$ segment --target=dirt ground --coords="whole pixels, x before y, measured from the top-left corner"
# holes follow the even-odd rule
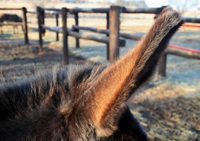
[[[145,128],[150,139],[156,141],[200,141],[200,83],[200,62],[199,60],[183,58],[170,55],[169,54],[167,68],[167,78],[158,78],[156,75],[145,85],[129,100],[128,104],[130,107],[132,112]],[[49,69],[58,64],[60,64],[62,59],[61,46],[61,42],[49,42],[44,45],[44,54],[37,54],[38,48],[37,40],[31,40],[31,45],[23,45],[23,39],[4,38],[7,35],[13,36],[10,34],[4,34],[6,35],[1,35],[0,42],[0,82],[2,83],[8,81],[19,79],[23,79],[24,76],[36,73],[39,70]],[[194,49],[200,49],[200,30],[182,28],[180,32],[176,34],[171,43],[190,47]],[[79,52],[85,54],[84,51],[89,51],[85,44],[89,43],[84,41],[81,45],[83,46],[79,50],[74,48],[70,48],[70,63],[83,63],[89,60],[87,57],[80,56]],[[95,46],[100,46],[95,49],[98,53],[103,53],[98,49],[103,46],[95,43]],[[126,47],[121,49],[122,52],[126,52],[130,47]],[[130,41],[127,41],[128,46],[136,44]],[[94,44],[90,45],[94,47]],[[92,53],[96,55],[96,52]]]

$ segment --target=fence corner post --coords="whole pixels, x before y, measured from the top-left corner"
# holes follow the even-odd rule
[[[27,19],[27,9],[24,7],[22,7],[22,12],[23,18],[22,23],[22,27],[24,34],[24,38],[25,44],[29,44],[28,33]]]
[[[69,63],[68,48],[68,38],[67,23],[67,8],[62,8],[62,27],[63,41],[63,64],[68,64]]]
[[[109,39],[109,59],[112,64],[119,56],[119,38],[120,22],[120,6],[111,6],[109,12],[109,32],[110,30]]]

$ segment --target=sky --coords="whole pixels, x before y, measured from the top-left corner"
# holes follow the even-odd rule
[[[131,0],[134,1],[144,1],[148,7],[157,7],[164,6],[168,5],[176,9],[176,8],[180,8],[187,9],[187,10],[194,7],[199,7],[200,9],[200,0]],[[118,1],[116,0],[109,0],[109,1],[114,3]],[[126,1],[132,1],[130,0],[123,0]],[[95,0],[98,1],[103,1],[101,0]]]
[[[158,7],[168,5],[168,0],[145,0],[146,5],[149,7]]]
[[[147,6],[150,7],[157,7],[167,5],[173,6],[171,7],[175,8],[180,7],[185,9],[189,9],[193,7],[197,7],[197,5],[200,9],[200,0],[144,0]]]

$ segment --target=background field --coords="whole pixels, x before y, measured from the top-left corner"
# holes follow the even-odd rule
[[[157,78],[156,72],[152,79],[145,85],[130,99],[128,103],[131,108],[132,112],[145,128],[150,139],[160,141],[200,141],[200,74],[200,60],[190,59],[169,55],[168,54],[167,67],[167,78]],[[37,73],[39,71],[51,68],[56,65],[61,63],[62,57],[62,37],[60,34],[60,41],[55,42],[55,33],[47,31],[43,39],[45,40],[44,50],[44,54],[37,54],[38,48],[38,33],[30,28],[29,31],[29,37],[31,41],[31,45],[23,45],[23,35],[21,30],[19,27],[19,34],[13,34],[12,27],[4,27],[4,34],[0,34],[0,82],[4,82],[22,78],[26,75]],[[69,39],[70,63],[82,63],[89,62],[108,63],[105,58],[106,56],[106,46],[103,44],[91,41],[81,40],[81,49],[75,49],[75,39],[70,37]],[[121,30],[127,33],[144,35],[153,23],[153,15],[146,15],[142,14],[132,15],[128,14],[121,16]],[[182,27],[174,36],[170,43],[200,50],[200,28],[194,28]],[[106,21],[105,19],[105,15],[97,14],[81,14],[80,26],[88,26],[100,28],[105,28]],[[122,55],[129,51],[129,49],[137,43],[136,41],[127,40],[126,47],[120,49],[120,54]],[[29,27],[37,27],[36,15],[28,15]],[[49,18],[44,22],[48,25],[55,25],[55,19]],[[69,18],[69,27],[74,23],[73,18]],[[90,34],[88,31],[81,34]],[[98,36],[100,34],[92,34]]]

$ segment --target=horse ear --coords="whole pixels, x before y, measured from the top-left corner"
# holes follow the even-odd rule
[[[183,21],[180,14],[170,8],[166,8],[159,16],[150,30],[142,40],[126,55],[120,59],[116,62],[112,64],[100,74],[100,75],[88,91],[90,97],[86,105],[86,109],[90,109],[90,116],[96,128],[96,132],[98,136],[103,137],[111,135],[117,128],[118,121],[122,112],[124,108],[125,103],[134,91],[144,82],[150,77],[158,61],[160,55],[164,50],[167,46],[170,39],[181,25]]]

